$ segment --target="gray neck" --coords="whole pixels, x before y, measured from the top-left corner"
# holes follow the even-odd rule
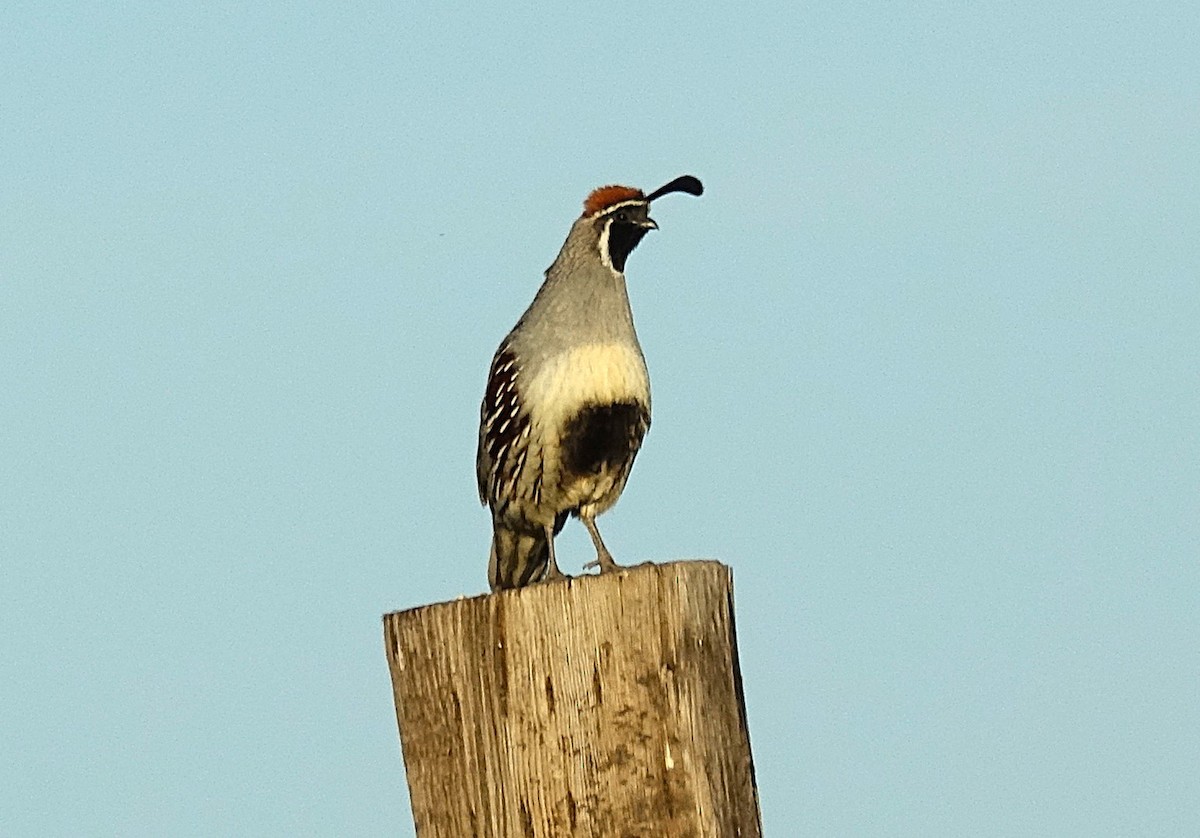
[[[574,225],[558,256],[546,273],[546,279],[521,320],[517,330],[527,333],[549,355],[587,343],[637,343],[624,275],[603,264],[598,256],[598,237],[593,220],[581,218]]]

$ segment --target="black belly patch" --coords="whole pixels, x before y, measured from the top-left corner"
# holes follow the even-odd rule
[[[606,468],[622,469],[628,467],[638,450],[649,423],[649,414],[643,406],[635,402],[620,402],[611,404],[590,406],[581,410],[566,423],[563,434],[563,464],[567,471],[581,475],[598,474]]]

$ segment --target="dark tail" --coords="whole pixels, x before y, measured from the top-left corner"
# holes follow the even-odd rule
[[[550,546],[543,531],[516,531],[497,525],[494,530],[489,563],[489,581],[492,591],[522,587],[542,580],[548,568]]]

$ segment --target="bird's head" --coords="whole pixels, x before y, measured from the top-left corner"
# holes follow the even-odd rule
[[[623,273],[626,259],[649,230],[658,229],[658,224],[648,215],[651,202],[664,195],[674,192],[683,192],[696,196],[702,195],[703,186],[697,178],[685,174],[647,195],[640,189],[616,185],[603,186],[593,191],[585,201],[582,218],[591,221],[595,232],[601,261],[617,273]]]

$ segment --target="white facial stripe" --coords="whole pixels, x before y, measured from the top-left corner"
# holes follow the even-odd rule
[[[648,205],[648,202],[643,199],[635,199],[616,203],[607,207],[596,216],[601,217],[609,214],[620,208],[631,206]]]
[[[616,272],[609,255],[609,240],[611,224],[611,219],[607,219],[603,225],[600,235],[598,244],[600,260],[604,266],[615,272]]]
[[[596,218],[604,220],[598,243],[600,259],[603,265],[618,274],[623,273],[616,270],[611,261],[609,253],[610,230],[612,222],[611,216],[615,211],[625,207],[634,206],[648,206],[648,202],[643,199],[635,199],[616,203],[597,214]]]

